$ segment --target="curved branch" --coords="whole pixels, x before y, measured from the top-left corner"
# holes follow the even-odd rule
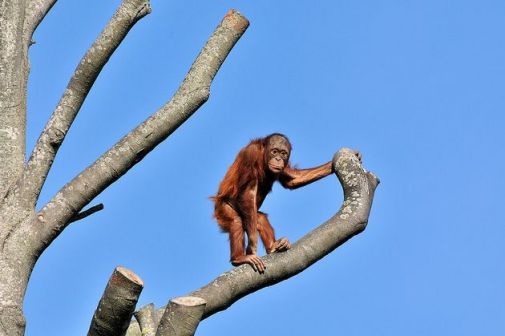
[[[25,43],[29,44],[33,35],[33,34],[38,26],[56,2],[58,0],[27,0],[27,6],[24,25],[24,31]]]
[[[185,121],[202,105],[208,100],[211,83],[218,70],[235,44],[247,29],[249,22],[239,13],[233,10],[228,12],[220,24],[209,39],[193,64],[178,90],[169,102],[140,125],[129,133],[91,165],[60,190],[52,199],[38,214],[38,218],[41,223],[33,228],[39,231],[39,254],[47,247],[68,224],[70,218],[110,185],[117,180],[180,126]]]
[[[150,12],[149,0],[123,0],[121,4],[107,25],[81,60],[68,84],[66,89],[58,104],[40,136],[33,150],[24,172],[22,186],[25,200],[34,206],[59,148],[100,72],[135,23]],[[31,3],[41,4],[39,10],[44,10],[45,6],[51,6],[51,1],[37,1]]]
[[[333,168],[341,183],[344,193],[344,201],[339,211],[330,219],[292,245],[291,249],[285,252],[266,255],[263,259],[267,267],[265,273],[261,274],[256,272],[248,265],[243,265],[223,274],[207,285],[187,295],[204,299],[207,302],[202,320],[218,312],[226,309],[239,299],[260,289],[273,285],[289,278],[301,272],[365,229],[367,225],[375,190],[380,180],[373,174],[364,170],[359,159],[354,151],[344,148],[337,152],[333,159]],[[138,326],[133,321],[127,334],[133,336],[138,334]],[[161,314],[161,308],[157,314]]]
[[[347,149],[341,149],[333,158],[334,169],[342,185],[344,193],[344,201],[339,211],[326,222],[293,244],[291,249],[283,253],[272,254],[264,257],[267,270],[264,274],[255,273],[249,265],[244,265],[222,275],[208,285],[188,295],[203,298],[207,303],[204,318],[214,314],[227,308],[241,298],[262,288],[272,285],[289,278],[299,273],[328,254],[351,238],[365,229],[367,224],[375,189],[379,181],[374,175],[365,171],[362,167],[354,151]]]

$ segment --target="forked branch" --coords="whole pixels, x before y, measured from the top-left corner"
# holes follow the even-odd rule
[[[66,89],[58,104],[40,136],[33,150],[24,172],[23,181],[23,198],[34,206],[59,148],[63,142],[67,133],[100,72],[116,49],[136,22],[150,12],[149,0],[123,0],[116,12],[107,25],[81,60],[68,84]],[[45,11],[47,6],[51,6],[51,1],[31,1],[30,6],[39,6],[33,15],[41,15],[38,11]]]
[[[206,102],[209,96],[211,83],[218,70],[235,44],[247,29],[249,23],[246,18],[236,11],[229,11],[207,42],[195,61],[176,93],[168,103],[123,138],[96,161],[61,189],[38,214],[38,220],[43,223],[38,225],[39,229],[40,252],[65,228],[71,218],[95,197],[123,175],[180,126],[185,121],[202,105]]]
[[[375,190],[380,180],[373,174],[364,170],[355,151],[348,149],[342,149],[333,157],[333,167],[344,191],[344,200],[340,209],[334,216],[317,228],[303,237],[286,252],[270,254],[263,258],[266,265],[266,271],[262,274],[256,272],[248,265],[243,265],[221,275],[207,285],[187,295],[205,300],[206,304],[202,320],[218,312],[226,309],[239,299],[258,290],[285,280],[301,272],[365,229],[367,225]],[[133,321],[126,335],[133,336],[140,335],[137,323]],[[157,313],[162,315],[162,307]]]
[[[38,26],[56,2],[58,0],[26,0],[27,6],[25,17],[24,28],[24,33],[25,43],[30,43],[33,34]]]

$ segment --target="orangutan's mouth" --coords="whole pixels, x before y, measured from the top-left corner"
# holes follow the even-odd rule
[[[278,166],[270,164],[271,165],[269,165],[272,170],[280,171],[284,168],[282,166]]]

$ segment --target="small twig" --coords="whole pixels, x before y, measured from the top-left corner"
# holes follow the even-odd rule
[[[90,208],[75,215],[70,219],[68,223],[70,224],[71,223],[85,218],[95,213],[104,209],[104,205],[101,203],[99,204],[94,206]]]

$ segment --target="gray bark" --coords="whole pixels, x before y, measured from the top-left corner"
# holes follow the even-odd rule
[[[209,97],[212,80],[229,53],[248,27],[248,21],[236,11],[230,11],[213,33],[200,53],[174,96],[159,110],[133,130],[65,186],[37,213],[34,209],[41,189],[59,148],[101,69],[135,23],[150,12],[149,0],[124,0],[111,20],[80,62],[65,91],[33,150],[29,160],[25,165],[26,85],[29,72],[28,49],[34,31],[57,0],[2,0],[0,4],[0,150],[0,270],[0,335],[24,335],[25,324],[22,309],[24,296],[32,270],[40,255],[70,223],[98,211],[100,206],[81,212],[87,204],[130,169],[189,118]],[[365,229],[378,180],[373,174],[366,172],[353,151],[344,149],[335,154],[333,164],[344,190],[344,204],[336,215],[292,246],[292,250],[264,257],[268,270],[263,274],[256,273],[249,266],[244,265],[222,275],[208,285],[190,294],[194,299],[182,298],[171,300],[157,331],[157,335],[193,335],[200,320],[227,308],[242,297],[299,273],[349,239]],[[91,323],[89,335],[122,335],[127,327],[142,287],[142,281],[131,272],[118,267],[111,278]],[[155,314],[152,308],[138,313],[145,335],[152,335],[161,311]],[[140,333],[137,323],[131,323],[129,331],[131,335]]]
[[[155,336],[158,324],[158,320],[157,315],[154,304],[150,304],[146,305],[139,309],[134,315],[139,325],[141,332],[141,336]]]
[[[24,164],[25,150],[26,106],[26,86],[29,70],[27,54],[30,39],[33,32],[55,1],[30,0],[9,0],[0,2],[0,96],[0,179],[0,335],[23,335],[25,322],[22,311],[23,300],[30,275],[41,251],[39,232],[43,225],[36,215],[34,193],[25,193],[33,186],[38,186],[46,177],[41,171],[35,173]],[[126,5],[135,0],[125,0],[123,14],[130,18],[138,17],[139,13],[138,8]],[[93,55],[89,52],[87,60],[92,64],[100,64],[100,55]],[[120,29],[111,33],[106,39],[117,40],[122,38]],[[47,147],[39,151],[42,156],[47,157],[53,155]],[[84,75],[87,69],[83,69]]]
[[[330,219],[292,245],[291,249],[283,253],[270,254],[264,257],[266,272],[262,274],[257,273],[245,265],[236,268],[229,272],[225,273],[209,284],[189,294],[190,295],[203,298],[207,303],[204,315],[205,318],[225,309],[241,298],[262,288],[278,283],[299,273],[325,256],[354,236],[360,233],[366,228],[374,194],[375,189],[379,182],[375,175],[365,171],[353,151],[348,149],[341,149],[334,157],[333,161],[334,169],[343,188],[344,194],[344,201],[339,211]]]
[[[0,127],[0,142],[2,146],[0,152],[0,200],[4,197],[6,193],[22,172],[25,152],[25,137],[26,115],[25,111],[26,101],[26,83],[25,60],[27,48],[23,46],[23,29],[25,6],[25,0],[2,0],[0,4]]]
[[[22,300],[31,269],[29,265],[25,266],[29,259],[26,255],[20,254],[15,247],[4,243],[6,237],[12,236],[12,230],[29,214],[23,204],[22,200],[14,200],[8,196],[9,190],[15,183],[23,169],[25,150],[26,107],[27,47],[23,43],[23,28],[25,12],[25,0],[5,0],[0,2],[0,163],[0,292],[0,335],[23,335],[25,323],[22,311]],[[5,253],[12,253],[8,259],[3,257]]]
[[[56,0],[26,0],[27,5],[25,18],[24,29],[24,33],[25,43],[30,44],[32,36],[34,32],[43,19],[53,6],[56,2]]]
[[[32,270],[40,255],[70,222],[81,219],[101,209],[100,205],[81,212],[84,206],[127,171],[196,111],[208,99],[210,83],[233,46],[242,35],[247,27],[248,21],[235,11],[230,11],[209,40],[193,65],[181,86],[172,99],[156,113],[126,136],[92,165],[64,187],[38,214],[35,210],[35,205],[56,153],[100,71],[131,28],[138,20],[150,12],[149,0],[124,0],[108,24],[78,65],[62,97],[35,146],[29,161],[25,165],[26,85],[29,72],[28,49],[34,31],[57,0],[2,0],[0,4],[0,160],[0,255],[0,336],[24,335],[25,323],[22,309],[24,296]],[[120,304],[119,300],[111,301],[115,290],[111,287],[106,290],[101,307],[108,303],[116,312]],[[92,335],[104,321],[115,324],[107,319],[115,316],[110,314],[98,318],[104,308],[100,308],[90,329]],[[120,318],[129,320],[131,316],[126,315]],[[133,305],[126,310],[134,311]]]
[[[196,297],[189,296],[185,297],[173,298],[166,307],[163,315],[160,321],[156,334],[156,336],[191,336],[195,333],[204,312],[206,303],[203,299]]]
[[[72,217],[69,221],[69,223],[73,223],[73,222],[81,220],[95,213],[104,209],[104,205],[101,203],[99,204],[94,206],[84,211],[80,212]]]
[[[34,206],[59,148],[99,74],[104,66],[135,23],[150,12],[149,0],[124,0],[107,25],[81,60],[67,86],[65,91],[38,140],[27,164],[22,181],[23,191],[23,197]]]
[[[262,274],[256,272],[248,265],[243,265],[223,274],[207,285],[187,295],[202,298],[206,303],[205,310],[202,317],[204,319],[218,312],[226,309],[239,299],[260,289],[270,286],[287,279],[301,272],[365,229],[367,225],[375,190],[380,180],[373,174],[364,169],[355,151],[344,148],[337,152],[333,159],[333,168],[342,186],[344,194],[344,201],[338,212],[327,221],[292,245],[291,249],[285,252],[271,254],[263,257],[267,270]],[[128,336],[136,336],[140,334],[136,322],[133,321],[127,333]],[[163,307],[158,312],[162,311]]]
[[[248,27],[248,22],[242,15],[235,11],[230,11],[216,29],[196,59],[175,95],[158,111],[129,133],[91,165],[61,189],[42,209],[38,214],[39,220],[44,223],[39,232],[40,251],[44,250],[64,229],[67,225],[69,220],[95,197],[123,175],[180,126],[185,121],[202,105],[206,102],[209,96],[211,82],[222,64],[233,47]]]
[[[88,332],[88,336],[106,336],[115,335],[120,336],[124,335],[127,329],[134,312],[137,301],[143,288],[143,282],[136,274],[129,270],[122,267],[117,267],[112,274],[96,310],[94,315]]]

